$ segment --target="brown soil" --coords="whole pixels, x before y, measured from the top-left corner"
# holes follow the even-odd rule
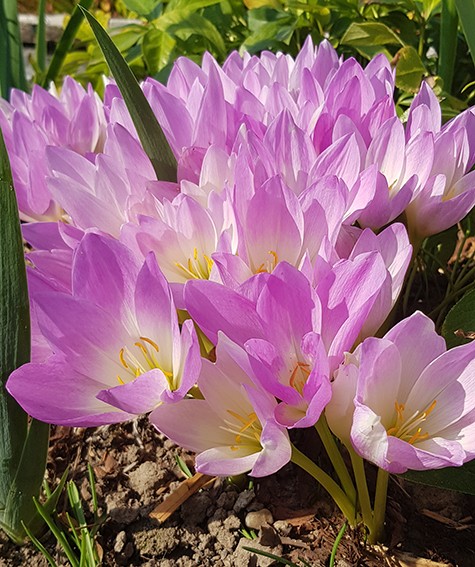
[[[242,567],[278,565],[270,559],[246,551],[244,547],[258,548],[303,565],[299,557],[313,567],[327,566],[335,539],[343,523],[343,518],[327,496],[307,474],[289,465],[271,477],[251,482],[249,478],[237,479],[234,484],[222,479],[216,479],[192,496],[162,525],[149,517],[150,512],[186,479],[175,460],[178,453],[192,469],[193,458],[158,434],[143,418],[123,425],[89,429],[53,428],[47,479],[54,485],[69,463],[71,467],[70,477],[76,481],[87,509],[91,502],[86,463],[91,463],[95,472],[99,503],[108,518],[99,531],[98,542],[103,549],[103,566],[218,567]],[[452,492],[433,489],[395,479],[390,483],[385,549],[374,550],[364,544],[362,534],[347,530],[338,548],[336,567],[399,565],[421,567],[444,565],[471,567],[475,565],[475,545],[474,534],[475,498]],[[0,566],[48,567],[46,561],[30,544],[19,548],[0,536]],[[317,440],[298,432],[295,441],[302,450],[318,461],[322,460]],[[59,565],[69,565],[50,537],[42,540]],[[252,525],[257,539],[244,538],[242,530],[252,531],[245,523]]]

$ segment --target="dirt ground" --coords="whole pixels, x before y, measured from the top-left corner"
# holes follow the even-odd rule
[[[108,517],[99,530],[97,541],[103,550],[103,566],[218,567],[253,567],[279,565],[274,560],[248,551],[244,547],[258,548],[304,566],[300,558],[313,567],[328,566],[335,539],[345,521],[332,502],[307,474],[290,464],[271,477],[259,480],[244,477],[232,483],[223,479],[214,479],[193,495],[162,525],[149,516],[156,506],[176,490],[187,478],[176,462],[176,455],[180,455],[193,471],[193,457],[162,437],[143,418],[126,424],[90,429],[53,428],[48,468],[48,479],[54,486],[69,463],[71,467],[70,476],[77,484],[87,509],[91,502],[91,494],[87,477],[87,462],[94,467],[99,504]],[[428,488],[395,478],[390,484],[385,548],[371,549],[363,543],[363,534],[346,530],[337,551],[335,567],[369,566],[434,567],[441,565],[475,567],[475,498],[452,492]],[[47,567],[47,561],[30,544],[19,548],[0,535],[0,565],[7,567],[20,566]],[[324,461],[317,439],[298,431],[295,443],[316,461]],[[42,540],[59,565],[69,565],[49,537]]]

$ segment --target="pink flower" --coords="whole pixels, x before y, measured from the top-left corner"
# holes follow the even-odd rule
[[[475,342],[446,351],[444,340],[435,332],[433,322],[420,312],[399,323],[381,339],[367,338],[337,371],[333,385],[333,397],[326,410],[327,419],[334,433],[345,443],[350,442],[359,455],[391,473],[402,473],[409,469],[419,470],[458,466],[475,457]]]

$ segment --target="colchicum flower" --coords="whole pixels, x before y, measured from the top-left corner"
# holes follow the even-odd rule
[[[266,476],[277,471],[291,460],[291,448],[287,430],[275,422],[274,412],[277,402],[273,396],[255,386],[234,359],[245,355],[238,346],[231,342],[221,333],[217,346],[217,357],[216,364],[204,359],[198,383],[203,399],[185,399],[174,404],[164,404],[156,408],[150,416],[151,422],[163,433],[178,444],[197,453],[196,467],[199,472],[211,475],[231,476],[247,472],[256,477]]]
[[[416,313],[394,326],[382,339],[367,338],[337,371],[332,387],[333,391],[332,399],[326,409],[326,415],[331,429],[344,443],[350,443],[359,455],[390,473],[403,473],[409,469],[416,470],[435,469],[450,466],[459,466],[475,456],[475,342],[446,351],[445,342],[435,331],[432,321],[420,312]]]
[[[141,266],[125,246],[110,238],[90,233],[84,237],[75,253],[72,275],[72,294],[54,291],[34,295],[35,311],[39,327],[54,354],[42,364],[25,364],[10,376],[7,388],[29,414],[40,420],[66,425],[87,426],[118,422],[149,411],[164,402],[174,402],[182,398],[197,381],[201,362],[198,342],[192,321],[185,321],[180,332],[176,311],[168,284],[151,254]]]

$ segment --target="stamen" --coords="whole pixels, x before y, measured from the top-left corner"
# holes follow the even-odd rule
[[[117,375],[117,379],[120,385],[124,385],[126,383],[121,379],[120,375]]]
[[[310,371],[310,365],[302,362],[297,362],[297,363],[290,377],[289,382],[290,386],[296,390],[303,396],[303,389],[311,372]]]
[[[236,420],[241,424],[238,430],[235,429],[236,426],[230,422],[225,422],[230,426],[222,428],[231,433],[235,433],[235,445],[229,446],[232,451],[239,449],[236,445],[240,445],[244,438],[252,441],[256,440],[260,445],[260,439],[261,427],[257,416],[255,412],[252,412],[245,417],[233,410],[227,409],[226,411]]]
[[[155,369],[161,370],[164,374],[171,390],[176,389],[173,378],[174,376],[173,371],[163,369],[156,355],[160,350],[158,344],[150,338],[144,336],[140,336],[140,340],[132,344],[138,349],[138,353],[132,349],[125,347],[120,349],[119,354],[119,359],[122,365],[128,372],[129,378],[124,381],[118,374],[117,378],[120,384],[124,384],[131,379],[137,378],[150,370]]]
[[[396,417],[395,424],[386,430],[388,435],[397,437],[407,442],[411,445],[429,438],[429,433],[425,432],[423,434],[421,425],[433,411],[437,404],[437,400],[433,400],[429,406],[422,411],[416,410],[408,419],[404,420],[404,414],[405,408],[404,404],[399,404],[396,400],[395,405]]]
[[[278,256],[276,252],[272,250],[271,250],[267,253],[273,258],[270,260],[268,260],[260,265],[255,271],[255,273],[264,273],[266,272],[271,273],[275,268],[279,261]]]
[[[122,348],[119,353],[119,357],[122,364],[127,370],[129,367],[124,358],[124,348]]]
[[[202,256],[203,260],[200,259],[200,255],[197,247],[193,247],[192,257],[188,258],[186,265],[177,262],[175,265],[178,269],[182,271],[188,279],[209,279],[211,269],[214,263],[210,257],[204,254]]]
[[[140,336],[140,339],[145,342],[151,345],[156,351],[157,352],[159,352],[159,348],[157,344],[153,341],[150,339],[146,337]]]

